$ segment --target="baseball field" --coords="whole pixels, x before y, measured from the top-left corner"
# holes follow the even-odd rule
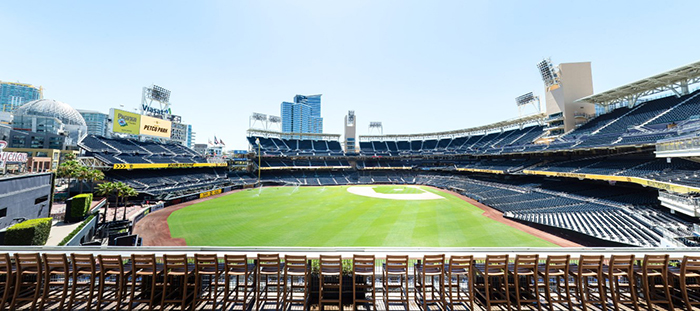
[[[288,246],[431,247],[548,247],[556,245],[482,215],[484,211],[454,195],[427,187],[383,185],[377,186],[289,187],[269,187],[244,190],[199,203],[175,211],[166,219],[172,238],[182,238],[189,246]]]

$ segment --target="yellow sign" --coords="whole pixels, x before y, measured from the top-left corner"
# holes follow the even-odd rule
[[[215,190],[209,191],[201,193],[200,194],[200,198],[203,198],[215,195],[222,193],[222,189],[217,189]]]
[[[112,168],[116,170],[119,169],[123,170],[124,169],[128,170],[135,169],[148,169],[171,168],[192,168],[215,167],[226,167],[228,163],[136,163],[134,164],[114,164]]]
[[[171,122],[169,121],[156,118],[148,116],[142,115],[141,117],[140,134],[142,135],[159,137],[166,138],[171,138]]]
[[[112,109],[112,114],[111,112],[113,122],[112,127],[112,131],[116,133],[122,133],[135,135],[139,135],[140,131],[139,129],[140,125],[141,115],[134,113],[121,110],[117,109]]]
[[[638,177],[620,176],[604,175],[590,174],[570,173],[546,171],[541,171],[523,170],[523,173],[533,175],[540,175],[562,177],[596,180],[610,181],[635,183],[643,186],[666,190],[677,193],[681,193],[700,192],[700,188],[679,185],[666,182],[652,180]]]

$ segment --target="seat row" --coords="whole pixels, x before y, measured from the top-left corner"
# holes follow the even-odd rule
[[[359,303],[370,309],[378,310],[377,289],[381,287],[381,309],[397,303],[408,309],[414,305],[426,310],[435,306],[443,310],[454,310],[458,306],[474,310],[476,302],[487,309],[498,304],[519,310],[525,307],[541,310],[545,304],[551,311],[556,304],[572,310],[575,297],[582,310],[586,310],[592,304],[598,304],[603,311],[611,306],[617,311],[622,304],[639,311],[643,301],[650,310],[661,303],[671,310],[675,299],[689,311],[700,304],[700,256],[685,256],[678,262],[672,262],[668,255],[647,255],[641,260],[632,255],[613,255],[609,258],[599,255],[583,255],[574,260],[568,255],[552,255],[542,258],[535,254],[521,255],[487,255],[484,259],[469,255],[426,255],[415,261],[404,255],[388,255],[384,258],[377,258],[373,255],[353,255],[352,260],[345,260],[339,255],[322,254],[318,259],[302,255],[258,254],[255,258],[241,254],[225,254],[222,258],[214,254],[165,254],[161,257],[151,254],[112,255],[15,253],[0,255],[0,309],[16,310],[24,305],[31,304],[30,308],[72,310],[75,306],[85,304],[85,309],[131,309],[145,303],[150,311],[157,306],[176,305],[182,310],[203,307],[214,309],[240,305],[245,309],[263,309],[288,310],[293,304],[308,310],[312,303],[317,303],[320,311],[327,305],[337,305],[340,311],[344,305],[352,305],[354,311]]]

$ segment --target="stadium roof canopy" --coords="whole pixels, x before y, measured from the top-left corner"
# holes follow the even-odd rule
[[[686,94],[688,90],[688,85],[700,82],[700,61],[659,74],[631,83],[600,93],[594,94],[577,100],[578,103],[582,101],[607,106],[627,102],[629,106],[633,106],[642,97],[658,93],[670,91],[679,96]]]
[[[359,141],[382,141],[405,140],[418,140],[431,139],[452,138],[472,135],[477,134],[482,134],[493,130],[497,130],[524,125],[536,122],[542,120],[546,117],[546,113],[540,113],[513,119],[507,120],[487,125],[476,127],[450,131],[427,133],[405,134],[383,135],[359,135]]]
[[[298,139],[328,140],[332,141],[336,140],[340,140],[340,134],[311,133],[292,133],[272,131],[255,129],[250,129],[246,132],[248,137],[252,137],[254,136],[268,138]]]

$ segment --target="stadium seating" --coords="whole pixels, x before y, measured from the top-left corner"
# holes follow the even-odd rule
[[[107,138],[94,135],[87,135],[78,145],[86,151],[86,155],[93,156],[108,165],[126,163],[130,164],[145,163],[207,163],[206,159],[187,147],[178,144],[170,143],[142,142],[130,139]]]
[[[260,140],[260,147],[263,155],[274,156],[280,155],[291,156],[340,156],[344,155],[340,142],[336,141],[301,139],[291,139],[269,138],[254,136],[248,136],[247,139],[252,149],[257,151],[258,147],[255,140]]]

